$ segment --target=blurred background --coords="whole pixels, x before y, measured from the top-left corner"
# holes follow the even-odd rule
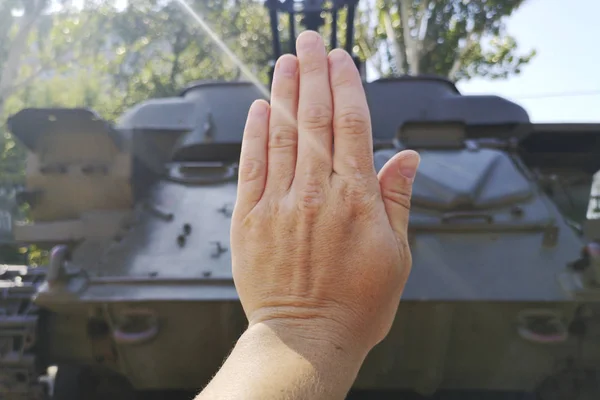
[[[27,150],[8,130],[7,118],[25,108],[36,107],[83,107],[92,109],[107,121],[114,122],[126,111],[149,99],[174,97],[191,82],[211,80],[254,80],[268,86],[273,54],[273,41],[268,12],[263,0],[0,0],[0,264],[27,264],[36,267],[47,263],[48,252],[35,246],[15,247],[10,236],[11,222],[17,218],[30,222],[27,204],[16,207],[15,194],[25,185],[25,165]],[[356,17],[353,53],[365,62],[366,81],[405,75],[437,75],[452,81],[463,94],[489,94],[501,96],[524,107],[533,123],[600,123],[600,80],[597,75],[600,56],[596,50],[599,31],[600,0],[360,0]],[[505,350],[507,363],[498,366],[498,383],[506,376],[513,377],[514,368],[533,373],[548,366],[549,360],[571,361],[559,351],[562,347],[542,347],[521,340],[514,332],[513,313],[537,303],[523,301],[515,304],[504,303],[514,287],[515,276],[526,276],[521,285],[528,297],[544,305],[548,298],[535,294],[536,287],[558,293],[555,272],[577,258],[583,242],[580,225],[561,226],[563,246],[548,254],[537,248],[541,243],[515,240],[516,234],[509,230],[505,236],[481,235],[480,242],[501,250],[493,255],[485,254],[480,258],[493,261],[479,265],[490,267],[482,280],[500,287],[500,307],[493,309],[484,304],[475,304],[473,321],[460,325],[461,333],[468,332],[475,344],[456,339],[454,348],[462,356],[464,348],[479,344],[470,354],[476,358],[480,355],[479,349],[505,342],[491,340],[506,337],[510,346],[495,348],[497,359],[503,360]],[[585,170],[579,164],[597,165],[598,126],[556,126],[535,128],[533,140],[523,145],[515,165],[533,171],[523,175],[535,183],[535,195],[554,200],[560,209],[539,207],[561,223],[570,210],[576,209],[581,221],[585,220],[590,194],[596,193],[595,224],[600,211],[600,186],[590,192],[593,174],[597,169]],[[66,359],[87,358],[89,327],[96,327],[96,334],[104,338],[109,330],[103,323],[101,310],[88,321],[88,305],[81,301],[72,301],[83,310],[81,322],[64,310],[57,312],[57,318],[67,329],[53,323],[40,325],[56,338],[47,347],[53,355],[67,353]],[[567,368],[567,372],[555,380],[549,380],[542,397],[521,393],[516,393],[514,399],[557,400],[595,400],[600,390],[600,370],[593,377],[586,370],[573,368],[576,373]],[[564,346],[566,354],[588,355],[596,368],[600,330],[600,302],[589,301],[595,307],[589,316],[578,308],[569,327],[575,338]],[[413,325],[416,340],[405,345],[420,355],[419,348],[410,345],[417,343],[436,354],[435,346],[444,340],[434,336],[430,343],[421,338],[421,332],[444,332],[445,308],[436,309],[418,310],[425,323]],[[492,171],[493,163],[472,172],[468,152],[459,178],[473,179],[510,192],[516,178],[522,178],[521,173],[490,175],[484,169]],[[236,327],[246,323],[240,312],[234,328],[218,311],[214,319],[207,318],[209,307],[203,309],[206,326],[203,339],[218,338],[226,351],[231,347],[227,337],[219,329],[234,335]],[[446,246],[432,247],[447,250],[421,252],[439,256],[437,268],[443,273],[465,263],[459,245],[464,245],[464,237],[446,239]],[[518,247],[516,253],[531,254],[513,276],[507,273],[494,281],[493,260],[508,250],[513,251],[512,242]],[[219,185],[208,185],[196,191],[174,192],[177,199],[187,196],[191,204],[209,207],[226,198],[223,193],[210,191]],[[127,263],[144,253],[131,246],[133,256],[127,262],[110,264],[114,269],[103,278],[99,272],[96,280],[116,283],[134,276]],[[184,271],[191,264],[182,258],[181,243],[172,254],[174,262],[166,272],[179,273],[186,279],[208,280],[210,272],[199,279],[196,266]],[[170,320],[173,334],[188,332],[192,345],[201,346],[188,325],[192,312],[183,313],[180,304],[164,313],[170,318],[180,317],[181,326]],[[4,271],[5,288],[21,288],[21,278],[28,275],[38,280],[30,286],[32,298],[44,276],[30,273],[34,268],[27,273]],[[133,350],[131,360],[145,367],[153,362],[166,370],[174,364],[161,364],[151,356],[165,354],[156,346],[155,352]],[[592,256],[582,250],[582,259],[572,264],[582,270],[593,264],[600,277],[600,244]],[[13,342],[1,337],[4,332],[0,330],[0,360],[14,361],[5,350],[12,346],[20,352],[25,339]],[[214,216],[215,212],[205,219],[194,209],[187,207],[179,215],[200,220],[193,230],[200,232]],[[59,193],[59,209],[72,206],[66,196],[81,194],[77,179],[65,183],[74,193]],[[281,17],[278,28],[283,50],[289,50],[290,40],[287,19]],[[46,189],[56,188],[54,178],[46,176],[36,182],[35,165],[31,163],[30,186],[43,184]],[[4,389],[25,375],[4,373],[0,367],[0,399]],[[343,46],[347,29],[345,9],[338,16],[338,44]],[[534,314],[532,320],[542,333],[554,332],[545,317]],[[328,41],[331,31],[331,14],[324,14],[325,26],[322,32]],[[31,309],[16,302],[10,305],[15,314],[27,314]],[[518,204],[510,210],[519,228],[523,211]],[[578,339],[585,337],[596,352],[586,351]],[[486,144],[504,151],[510,147],[501,141]],[[512,361],[521,357],[524,348],[530,357],[517,366]],[[111,353],[107,342],[93,351]],[[219,209],[219,217],[228,218],[226,204]],[[574,302],[564,301],[560,292],[559,306],[574,306]],[[158,272],[151,272],[150,277],[140,278],[155,282]],[[48,144],[49,152],[57,151],[58,142]],[[184,344],[173,348],[189,355]],[[600,286],[591,286],[590,292],[596,297]],[[224,227],[229,223],[219,219],[223,231],[216,232],[225,236]],[[94,252],[85,262],[95,266]],[[425,377],[434,381],[438,379],[435,371]],[[29,339],[30,331],[24,329],[19,335]],[[476,330],[486,328],[491,336],[487,337]],[[593,391],[585,391],[588,380],[593,383]],[[496,366],[486,360],[485,367],[493,370]],[[221,353],[214,352],[218,364],[222,361]],[[62,221],[60,216],[52,215],[51,222]],[[478,398],[461,394],[451,398]],[[16,292],[22,302],[30,298]],[[163,336],[162,346],[172,349]],[[495,332],[491,320],[502,328]],[[104,239],[110,244],[113,239],[108,233]],[[64,302],[60,295],[50,301]],[[426,325],[431,321],[441,321],[439,325]],[[593,285],[600,285],[600,278],[594,278]],[[30,133],[34,136],[40,134],[34,127]],[[524,234],[528,239],[536,240],[537,236]],[[125,296],[119,298],[118,302],[132,299]],[[180,360],[174,357],[168,360],[177,364]],[[166,304],[157,300],[159,310]],[[219,241],[218,255],[224,252]],[[553,166],[553,156],[561,163]],[[63,380],[82,373],[76,371]],[[121,237],[115,234],[114,240],[120,243]],[[212,258],[205,265],[217,264]],[[119,399],[109,394],[102,398]],[[85,257],[86,249],[84,245],[80,251]],[[163,189],[168,193],[175,184]],[[61,233],[49,230],[50,236]],[[103,247],[92,243],[89,248]],[[499,126],[498,133],[508,128]],[[572,393],[585,393],[575,398]],[[476,377],[479,368],[471,371]],[[198,249],[188,245],[191,252]],[[231,116],[226,109],[226,120]],[[565,392],[558,397],[559,389]],[[141,369],[131,369],[140,374]],[[476,276],[470,272],[464,276]]]
[[[113,119],[128,107],[148,98],[172,96],[191,81],[209,79],[245,79],[235,64],[175,0],[0,0],[0,171],[3,180],[19,180],[23,175],[24,151],[6,131],[4,122],[9,115],[25,107],[77,106],[94,108],[104,118]],[[369,0],[360,2],[355,52],[367,62],[367,79],[406,74],[437,74],[455,81],[462,92],[497,94],[524,105],[533,122],[600,122],[600,80],[597,76],[598,55],[595,49],[600,32],[596,19],[600,12],[600,2],[593,0],[476,0],[426,1]],[[187,0],[214,32],[259,79],[266,83],[272,49],[267,10],[260,0]],[[285,43],[287,30],[282,19],[281,36]],[[345,26],[341,25],[338,35],[343,44]]]

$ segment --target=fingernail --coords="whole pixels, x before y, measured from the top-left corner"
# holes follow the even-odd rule
[[[330,62],[332,67],[335,66],[340,66],[344,64],[350,56],[343,50],[341,49],[335,49],[330,52],[329,57]]]
[[[405,178],[413,180],[416,175],[417,170],[420,163],[420,157],[418,153],[411,151],[402,159],[401,164],[399,171]]]
[[[249,112],[250,115],[257,117],[262,117],[266,115],[267,113],[268,108],[268,104],[264,101],[258,100],[259,101],[254,101],[251,106]]]
[[[320,36],[317,32],[313,31],[304,31],[298,36],[296,46],[298,50],[314,50],[320,47],[324,52],[325,50],[324,45]]]
[[[297,58],[292,55],[285,55],[279,58],[277,65],[277,72],[283,75],[288,77],[292,77],[295,75],[297,68]]]

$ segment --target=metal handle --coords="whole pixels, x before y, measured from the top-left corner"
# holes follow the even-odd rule
[[[64,264],[67,259],[69,259],[70,255],[68,246],[64,245],[59,245],[52,248],[49,261],[46,278],[49,286],[52,287],[65,278],[66,273],[64,268]]]
[[[228,165],[209,163],[180,163],[170,167],[169,178],[171,180],[179,183],[190,184],[210,184],[222,182],[230,180],[234,178],[236,174],[236,169],[235,165]],[[207,171],[212,170],[219,170],[218,174],[207,174]]]
[[[158,326],[151,326],[148,330],[141,332],[131,333],[127,333],[122,331],[118,329],[113,332],[113,336],[115,340],[118,344],[137,344],[142,343],[148,341],[156,336],[158,332]]]
[[[560,343],[565,342],[568,338],[568,330],[557,313],[551,310],[523,310],[518,315],[518,325],[517,330],[519,335],[524,339],[532,342],[546,344]]]
[[[444,214],[441,218],[441,223],[452,223],[453,221],[468,220],[482,220],[486,223],[489,224],[493,223],[493,216],[489,214],[480,212],[450,212]]]
[[[114,325],[113,337],[117,344],[138,344],[143,343],[152,339],[158,334],[158,319],[153,311],[145,309],[136,309],[134,310],[128,310],[121,312]]]

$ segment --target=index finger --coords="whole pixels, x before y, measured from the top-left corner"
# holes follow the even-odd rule
[[[374,173],[373,158],[373,146],[370,115],[365,93],[359,73],[350,55],[342,49],[335,49],[329,53],[330,79],[334,109],[333,125],[334,139],[333,170],[338,174],[356,176],[357,172],[363,174]]]

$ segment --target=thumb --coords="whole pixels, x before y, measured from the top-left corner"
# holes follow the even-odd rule
[[[420,161],[420,157],[418,153],[412,150],[404,150],[394,155],[391,159],[387,161],[378,174],[378,179],[380,184],[380,188],[386,211],[391,225],[396,234],[400,238],[405,238],[408,227],[409,215],[413,183]]]

